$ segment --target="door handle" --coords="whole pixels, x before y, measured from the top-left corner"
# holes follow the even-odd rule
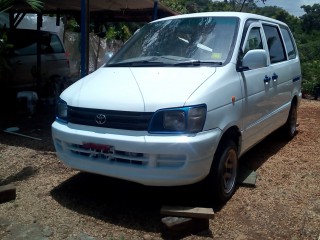
[[[278,77],[279,76],[275,73],[273,73],[272,78],[272,79],[274,82],[277,81]]]
[[[272,80],[271,79],[269,76],[265,75],[264,82],[266,84],[270,84],[268,83]]]

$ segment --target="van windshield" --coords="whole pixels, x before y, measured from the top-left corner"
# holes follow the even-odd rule
[[[147,66],[196,66],[204,64],[209,65],[222,65],[230,60],[236,36],[239,20],[235,17],[195,17],[193,18],[183,18],[160,21],[147,24],[131,37],[125,45],[121,48],[117,54],[112,57],[106,66],[128,66],[132,67]]]

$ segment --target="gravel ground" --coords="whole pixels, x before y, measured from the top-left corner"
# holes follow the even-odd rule
[[[214,209],[215,217],[210,222],[209,230],[185,237],[184,239],[233,239],[241,240],[252,239],[283,239],[296,240],[305,239],[320,240],[320,101],[313,101],[304,99],[299,109],[299,122],[298,133],[292,141],[286,142],[277,131],[242,157],[241,163],[256,171],[258,177],[255,188],[240,186],[231,200],[223,206],[216,206],[203,193],[203,189],[197,185],[175,188],[146,187],[141,185],[71,170],[58,161],[51,140],[50,125],[53,120],[52,114],[43,114],[30,118],[14,118],[7,116],[2,117],[0,127],[4,128],[18,126],[21,133],[41,139],[40,141],[0,132],[0,185],[15,184],[17,191],[16,200],[0,204],[0,239],[8,240],[15,239],[66,239],[70,240],[109,239],[163,239],[160,210],[161,206],[166,205],[209,207]]]

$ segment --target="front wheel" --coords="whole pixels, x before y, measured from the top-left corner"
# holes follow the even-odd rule
[[[237,176],[238,170],[238,156],[236,144],[233,141],[229,140],[220,144],[215,155],[211,168],[210,173],[207,180],[210,188],[212,192],[213,197],[218,203],[222,203],[226,202],[231,198],[235,191],[236,187]]]

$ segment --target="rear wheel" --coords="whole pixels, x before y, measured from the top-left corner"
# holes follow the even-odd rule
[[[231,198],[235,191],[237,178],[238,166],[238,156],[236,144],[233,141],[229,140],[221,143],[218,148],[208,177],[208,182],[211,187],[212,194],[215,200],[220,203],[223,203],[227,201]]]
[[[286,138],[290,140],[295,136],[297,128],[297,107],[296,103],[292,103],[289,113],[287,121],[283,127],[283,131],[285,135]]]

